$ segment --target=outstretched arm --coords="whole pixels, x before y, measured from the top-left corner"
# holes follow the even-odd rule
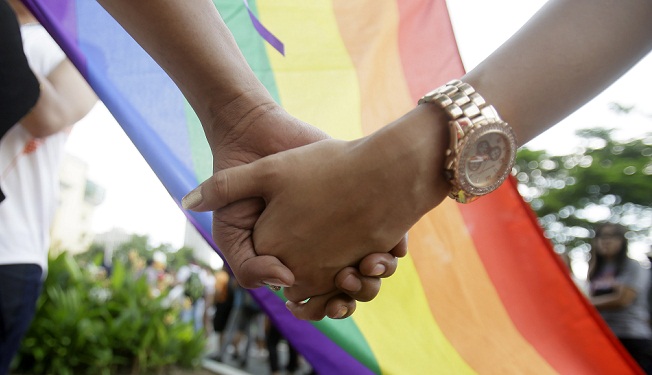
[[[32,109],[20,122],[23,127],[29,131],[32,136],[39,138],[48,136],[70,127],[83,118],[92,108],[97,101],[97,97],[85,80],[69,60],[65,59],[46,77],[36,74],[41,87],[41,93],[36,104]]]
[[[521,144],[526,143],[572,113],[609,86],[648,53],[652,47],[652,29],[649,24],[652,13],[652,2],[644,0],[628,0],[615,2],[607,0],[551,0],[517,33],[462,79],[474,86],[515,130]]]
[[[268,204],[254,230],[256,250],[262,254],[274,254],[298,274],[304,264],[317,264],[326,270],[354,264],[370,251],[390,250],[420,217],[440,203],[451,189],[443,174],[444,155],[449,139],[446,117],[436,104],[419,106],[371,136],[350,142],[327,140],[269,157],[249,165],[220,172],[200,186],[202,200],[195,200],[194,210],[215,209],[252,196],[262,196]],[[571,113],[609,85],[652,49],[652,29],[648,26],[652,15],[652,2],[645,0],[610,1],[606,0],[552,0],[504,45],[461,79],[471,84],[513,127],[521,144],[525,143]],[[299,302],[308,296],[308,289],[299,284],[284,291],[290,301]],[[300,303],[291,307],[298,316],[306,317]],[[318,274],[302,275],[317,284]],[[291,228],[291,235],[278,236]]]

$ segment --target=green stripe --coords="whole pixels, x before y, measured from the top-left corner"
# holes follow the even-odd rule
[[[278,89],[266,50],[264,41],[254,28],[245,7],[241,1],[225,0],[213,0],[227,25],[232,32],[238,45],[255,74],[265,86],[276,101],[281,104]],[[313,323],[319,330],[347,352],[377,374],[380,374],[380,367],[364,337],[352,319],[334,320],[327,319]],[[250,10],[258,17],[256,1],[249,1]]]
[[[280,100],[274,76],[267,54],[264,41],[254,28],[247,11],[242,1],[226,0],[213,0],[227,26],[231,31],[239,47],[248,63],[255,74],[258,78],[265,86],[275,100],[280,104]],[[258,16],[257,6],[255,1],[249,1],[250,9]]]
[[[347,352],[367,367],[376,374],[381,374],[381,370],[379,364],[366,340],[352,318],[340,320],[332,320],[327,318],[321,321],[313,322],[314,326]]]
[[[276,101],[280,103],[278,90],[265,48],[264,41],[256,31],[242,2],[230,0],[214,0],[215,5],[219,11],[223,19],[231,31],[238,45],[250,66],[258,78],[265,86]],[[194,170],[199,183],[213,174],[213,160],[202,125],[194,111],[186,100],[184,106]],[[254,1],[249,1],[250,7],[256,15],[257,9]]]
[[[212,175],[212,169],[213,161],[212,154],[208,145],[201,123],[196,114],[188,102],[184,100],[184,107],[186,118],[186,122],[190,145],[190,151],[195,175],[198,183],[202,182]]]

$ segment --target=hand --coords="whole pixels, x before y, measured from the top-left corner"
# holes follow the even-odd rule
[[[226,134],[208,134],[214,157],[214,167],[216,171],[254,161],[260,157],[327,138],[323,132],[288,115],[274,105],[267,105],[258,109],[258,115],[243,118],[239,125]],[[215,213],[213,223],[213,235],[215,240],[225,257],[240,285],[249,288],[259,287],[264,283],[272,285],[287,286],[294,282],[294,275],[277,258],[270,256],[257,256],[250,239],[252,229],[264,206],[264,202],[259,199],[249,199],[234,203]],[[379,277],[386,277],[392,275],[396,268],[396,258],[377,253],[377,257],[370,257],[371,261],[367,262],[367,274],[363,268],[361,273],[352,268],[341,270],[342,275],[353,275],[353,289],[346,291],[350,296],[341,295],[329,302],[319,304],[320,308],[312,307],[317,306],[316,302],[307,303],[305,307],[311,309],[312,314],[324,314],[327,306],[333,311],[342,311],[343,305],[351,314],[355,308],[355,299],[367,301],[373,299],[378,293],[380,286]],[[405,246],[392,253],[398,256],[404,256],[406,251]],[[374,266],[383,266],[384,272],[373,271]],[[336,317],[332,312],[329,316]],[[337,280],[344,280],[343,276]]]
[[[295,282],[283,292],[290,301],[300,302],[316,294],[326,294],[332,292],[331,286],[338,271],[347,266],[356,266],[363,257],[372,253],[389,252],[401,244],[404,234],[419,218],[442,200],[450,187],[442,178],[443,150],[437,149],[432,132],[442,139],[447,129],[443,126],[438,127],[426,122],[426,129],[430,129],[430,137],[426,137],[418,130],[424,126],[411,125],[403,136],[399,125],[419,120],[419,116],[409,115],[395,125],[370,137],[350,142],[325,140],[264,158],[250,164],[220,171],[200,186],[201,201],[194,206],[194,210],[229,210],[232,202],[253,197],[263,197],[267,204],[253,230],[253,246],[259,255],[274,256],[294,272]],[[414,112],[423,114],[428,109],[421,109]]]
[[[355,300],[362,301],[369,301],[376,297],[380,289],[381,283],[380,278],[391,276],[395,272],[399,257],[405,255],[407,249],[405,245],[407,240],[407,235],[402,244],[390,253],[375,253],[364,258],[357,269],[353,267],[348,267],[339,272],[335,278],[335,284],[338,289],[345,293],[333,292],[318,296],[311,297],[307,303],[286,302],[286,306],[298,319],[319,321],[326,316],[333,319],[345,318],[353,314],[356,308]],[[399,256],[392,255],[397,252],[403,254]]]

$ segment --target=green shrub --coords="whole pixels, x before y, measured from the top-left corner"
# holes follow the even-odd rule
[[[121,263],[115,263],[111,277],[107,278],[99,269],[87,268],[81,269],[71,256],[64,253],[50,260],[48,275],[38,302],[38,310],[14,363],[16,372],[34,374],[133,374],[160,373],[171,366],[194,368],[200,364],[205,344],[205,338],[202,332],[195,333],[191,323],[180,322],[178,308],[165,304],[164,295],[155,298],[150,296],[148,286],[144,278],[135,278]]]

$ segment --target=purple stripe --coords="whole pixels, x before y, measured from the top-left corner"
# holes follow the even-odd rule
[[[282,333],[306,359],[320,375],[337,374],[354,374],[358,375],[375,374],[368,368],[335,343],[318,329],[310,322],[299,320],[293,316],[285,306],[284,301],[267,288],[258,288],[250,292],[263,308],[276,326]]]
[[[312,323],[296,319],[285,306],[284,301],[267,288],[259,288],[250,291],[254,298],[282,333],[284,337],[290,341],[299,353],[300,352],[319,374],[374,374],[374,373],[318,329]],[[200,233],[213,248],[217,249],[209,233],[204,229],[211,227],[212,214],[206,213],[195,213],[186,211],[187,216]],[[222,255],[217,251],[219,255],[224,259]]]
[[[284,44],[269,31],[257,18],[253,13],[250,8],[247,0],[243,0],[248,12],[254,27],[264,40],[265,40],[280,53],[284,56]]]
[[[77,13],[74,0],[24,0],[65,51],[78,68],[82,68],[100,98],[111,111],[130,138],[138,148],[177,203],[184,194],[196,185],[196,178],[165,145],[156,131],[149,126],[140,109],[135,107],[116,87],[114,83],[102,69],[106,68],[89,59],[89,66],[86,68],[87,58],[79,45]],[[297,319],[285,308],[284,301],[268,289],[260,288],[251,292],[280,330],[320,374],[372,374],[373,372],[335,343],[311,323]],[[192,213],[184,211],[206,240],[216,249],[210,235],[211,221],[211,213]]]

